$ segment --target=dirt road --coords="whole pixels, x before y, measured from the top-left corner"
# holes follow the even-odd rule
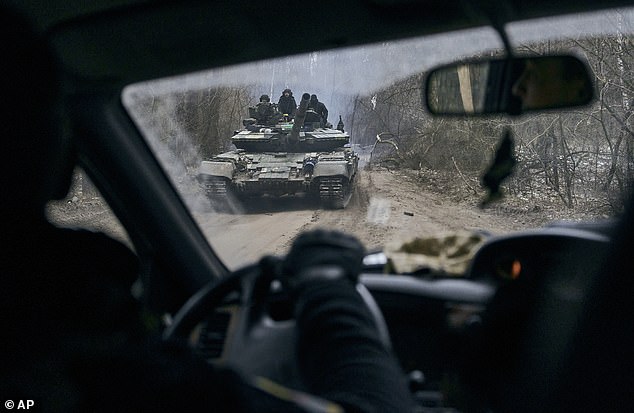
[[[355,234],[371,250],[393,241],[463,229],[477,229],[497,233],[501,233],[536,225],[535,220],[526,215],[509,214],[498,210],[483,210],[465,203],[456,203],[431,188],[424,188],[409,171],[360,170],[350,204],[343,210],[324,210],[310,204],[307,199],[290,197],[258,200],[241,208],[241,214],[209,212],[195,212],[194,216],[214,247],[229,267],[234,268],[251,261],[256,260],[264,254],[284,254],[297,234],[304,230],[320,227],[327,227]],[[49,214],[58,224],[85,227],[104,232],[122,239],[126,233],[101,201],[93,199],[56,204],[49,208]]]
[[[535,223],[523,216],[511,216],[495,210],[483,210],[463,204],[459,205],[434,192],[420,187],[410,174],[380,170],[362,170],[359,175],[355,191],[349,205],[344,210],[324,210],[308,204],[306,200],[294,198],[280,198],[273,200],[258,200],[256,205],[247,205],[242,215],[222,214],[195,214],[203,230],[210,238],[214,247],[232,268],[266,254],[284,254],[297,234],[302,231],[320,227],[332,228],[355,234],[370,249],[379,248],[388,242],[458,230],[484,230],[494,233],[503,233],[527,227]]]

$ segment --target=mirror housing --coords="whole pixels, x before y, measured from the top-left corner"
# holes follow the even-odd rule
[[[577,57],[569,55],[520,57],[485,59],[448,65],[435,69],[427,74],[423,91],[423,99],[429,111],[437,115],[459,115],[504,114],[517,115],[530,111],[556,109],[586,105],[594,99],[594,86],[588,66]]]

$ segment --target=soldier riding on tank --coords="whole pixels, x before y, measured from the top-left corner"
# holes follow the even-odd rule
[[[282,93],[278,101],[278,109],[281,114],[286,117],[286,120],[290,120],[294,118],[296,113],[297,108],[297,104],[291,90],[287,88]]]
[[[264,125],[274,125],[277,121],[279,117],[278,112],[275,106],[271,103],[268,95],[264,94],[261,95],[259,103],[255,107],[255,117],[257,124]]]
[[[319,101],[316,94],[311,94],[308,109],[314,111],[319,117],[319,121],[322,127],[328,127],[328,111],[324,103]]]

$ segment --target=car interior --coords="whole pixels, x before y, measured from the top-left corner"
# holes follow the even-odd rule
[[[597,75],[581,56],[554,51],[541,60],[519,54],[504,27],[513,22],[631,7],[634,3],[620,0],[500,1],[377,0],[325,1],[314,3],[233,0],[212,2],[127,0],[67,1],[9,0],[2,2],[26,15],[50,42],[62,68],[65,104],[77,148],[77,164],[97,189],[122,226],[125,241],[141,262],[137,296],[152,313],[162,317],[158,330],[167,340],[176,337],[191,339],[192,351],[210,363],[230,366],[245,374],[266,377],[288,386],[301,388],[293,348],[294,323],[288,294],[272,273],[263,272],[257,259],[226,260],[213,231],[231,233],[233,226],[203,230],[191,207],[148,132],[130,105],[141,94],[167,85],[187,86],[187,76],[232,69],[274,58],[287,59],[309,53],[342,50],[436,36],[483,27],[490,28],[498,44],[495,53],[454,57],[451,53],[427,66],[415,93],[429,116],[454,121],[470,118],[518,117],[592,105],[601,95],[594,82]],[[358,290],[372,312],[385,344],[394,351],[421,412],[556,411],[631,411],[634,407],[633,281],[630,248],[634,243],[634,204],[627,199],[622,212],[606,219],[569,222],[555,220],[544,226],[498,234],[479,234],[464,254],[468,257],[454,277],[430,265],[398,271],[399,261],[385,249],[368,248]],[[524,108],[512,88],[524,69],[549,59],[582,73],[573,98]],[[515,160],[501,144],[487,177],[488,202],[495,202]],[[462,105],[465,69],[474,84],[484,78],[473,106]],[[630,141],[629,117],[620,128]],[[627,53],[622,70],[631,70],[632,56]],[[255,250],[248,257],[262,257],[269,252]],[[339,113],[331,110],[330,122],[336,124]],[[496,129],[496,141],[508,132]],[[272,77],[268,72],[262,74],[265,83]],[[159,113],[156,123],[168,117]]]

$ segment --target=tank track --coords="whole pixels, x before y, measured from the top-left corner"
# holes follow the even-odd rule
[[[322,178],[319,183],[319,195],[322,206],[331,209],[340,209],[345,208],[351,197],[350,188],[348,181],[341,177],[332,177],[328,178]]]

